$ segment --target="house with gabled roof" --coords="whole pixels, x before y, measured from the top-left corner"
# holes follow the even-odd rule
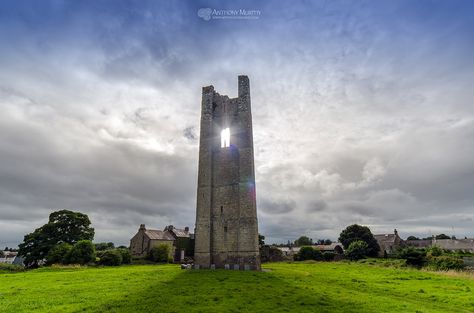
[[[180,262],[184,261],[186,257],[192,257],[194,252],[194,234],[189,233],[189,226],[182,229],[175,228],[173,225],[166,226],[164,230],[146,229],[145,224],[141,224],[137,233],[130,239],[130,248],[131,254],[135,257],[146,257],[149,252],[152,248],[161,244],[169,245],[171,254],[175,262]]]

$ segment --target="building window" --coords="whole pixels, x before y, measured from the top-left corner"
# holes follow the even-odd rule
[[[221,206],[220,209],[221,215],[223,212],[223,206]]]
[[[221,131],[221,148],[225,148],[230,146],[230,129],[228,128],[226,128]]]
[[[227,226],[224,226],[224,231],[226,234],[228,229]]]

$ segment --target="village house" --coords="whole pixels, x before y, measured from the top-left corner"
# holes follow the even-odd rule
[[[393,234],[378,234],[374,236],[378,243],[380,247],[379,256],[382,256],[395,253],[400,249],[406,247],[413,247],[419,249],[425,248],[429,248],[435,246],[448,251],[453,251],[474,252],[474,239],[470,238],[462,239],[437,239],[434,237],[431,239],[405,240],[401,239],[398,234],[397,230],[395,229]]]
[[[375,238],[380,248],[379,252],[379,256],[382,257],[386,255],[388,255],[396,253],[396,251],[405,246],[404,240],[400,238],[396,229],[395,229],[393,234],[378,234],[374,235]]]
[[[151,248],[163,244],[170,246],[170,257],[172,257],[175,262],[182,262],[187,258],[192,258],[194,251],[194,234],[189,233],[189,226],[182,229],[175,228],[173,225],[166,226],[164,230],[146,229],[145,224],[141,224],[137,233],[132,238],[130,241],[130,248],[131,254],[135,257],[146,257]]]
[[[23,266],[23,258],[17,254],[19,253],[15,251],[10,251],[4,250],[6,251],[3,251],[4,256],[2,257],[0,257],[0,263],[4,263],[9,264],[19,265]]]

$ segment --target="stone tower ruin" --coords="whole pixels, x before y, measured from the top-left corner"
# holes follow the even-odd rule
[[[238,76],[238,97],[232,99],[215,91],[213,86],[203,87],[201,112],[199,162],[197,196],[197,206],[195,240],[195,268],[225,268],[245,270],[260,270],[260,264],[256,203],[252,123],[249,81],[248,76]]]

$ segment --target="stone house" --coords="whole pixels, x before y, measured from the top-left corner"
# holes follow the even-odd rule
[[[130,250],[133,257],[145,257],[152,248],[161,244],[169,245],[170,249],[170,255],[174,260],[176,262],[184,261],[186,257],[192,257],[194,250],[194,235],[189,232],[189,226],[182,229],[175,228],[173,225],[166,226],[164,230],[146,229],[145,224],[141,224],[137,233],[130,239]]]
[[[393,234],[378,234],[374,235],[375,238],[380,247],[379,254],[380,257],[382,257],[386,254],[389,255],[394,253],[401,248],[402,248],[406,245],[405,244],[404,240],[400,238],[396,229],[395,229]]]

